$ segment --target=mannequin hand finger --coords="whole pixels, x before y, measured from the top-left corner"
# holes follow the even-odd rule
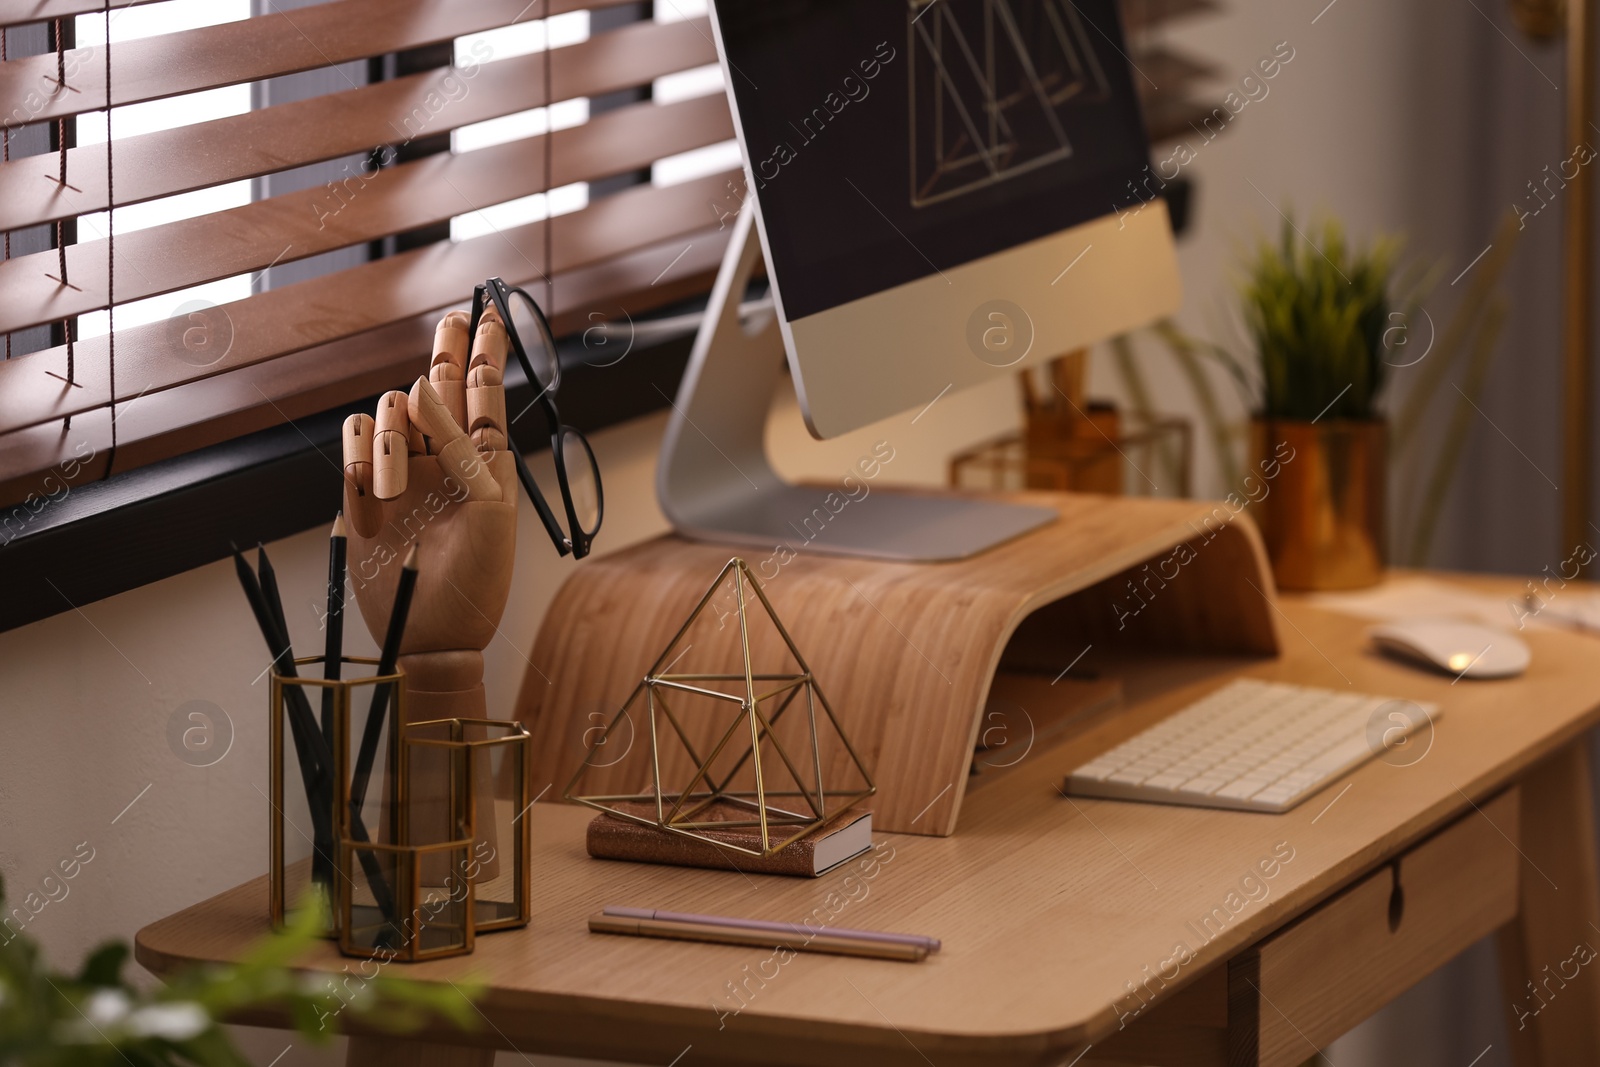
[[[373,441],[373,481],[375,494],[379,500],[393,499],[405,491],[408,474],[409,440],[413,428],[409,415],[409,401],[406,393],[396,390],[384,394],[379,401]]]
[[[467,425],[466,376],[468,361],[468,329],[471,319],[465,311],[456,310],[446,314],[437,325],[429,374],[431,384],[457,423]]]
[[[380,516],[380,508],[374,489],[374,446],[375,420],[366,414],[353,414],[344,422],[342,445],[345,480],[345,510],[355,531],[367,537],[376,530]]]
[[[375,419],[365,414],[353,414],[344,421],[342,443],[343,468],[347,482],[351,484],[357,494],[365,496],[373,493],[373,440],[376,429]]]
[[[508,429],[502,371],[486,363],[472,367],[467,385],[466,402],[469,415],[467,424],[468,432],[476,449],[482,453],[508,448]]]
[[[454,419],[428,381],[420,376],[413,387],[409,399],[411,418],[434,442],[441,468],[450,476],[459,478],[466,487],[469,500],[501,500],[500,486],[473,446],[472,441]]]
[[[491,318],[486,312],[481,320],[472,345],[472,357],[468,367],[468,373],[482,366],[490,366],[503,377],[509,346],[509,340],[505,326],[497,316]]]

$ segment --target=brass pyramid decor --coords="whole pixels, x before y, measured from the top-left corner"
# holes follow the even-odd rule
[[[823,692],[745,560],[730,559],[622,707],[612,715],[567,787],[565,798],[610,814],[752,856],[770,856],[876,792],[871,777],[842,729]],[[648,740],[650,791],[586,796],[578,790],[587,773],[613,765],[598,756],[624,735]],[[747,848],[710,835],[706,831],[759,828],[761,848]],[[759,670],[752,660],[752,639],[766,658],[783,657],[787,671]],[[736,670],[695,670],[681,662],[697,651],[715,667],[738,666]],[[763,618],[782,641],[779,646],[761,631]],[[635,727],[634,715],[642,709],[644,721]]]

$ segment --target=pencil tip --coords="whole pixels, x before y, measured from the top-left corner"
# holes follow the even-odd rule
[[[332,528],[331,537],[346,537],[346,527],[341,509],[336,515]]]
[[[413,543],[408,554],[403,563],[405,569],[418,570],[418,549],[420,541]]]

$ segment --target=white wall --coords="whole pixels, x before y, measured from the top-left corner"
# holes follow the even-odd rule
[[[228,563],[219,563],[0,635],[0,866],[15,899],[85,840],[97,851],[64,900],[46,907],[31,928],[57,964],[67,965],[104,937],[127,937],[147,923],[266,870],[264,683],[251,684],[266,660]],[[1230,268],[1243,241],[1279,223],[1267,200],[1340,215],[1357,235],[1381,229],[1410,231],[1414,251],[1440,261],[1448,280],[1482,248],[1497,217],[1545,163],[1562,158],[1557,117],[1559,98],[1533,64],[1564,85],[1558,53],[1501,37],[1490,17],[1516,39],[1496,0],[1335,0],[1229,0],[1228,15],[1184,27],[1185,42],[1218,59],[1236,78],[1285,40],[1296,56],[1223,137],[1201,149],[1189,172],[1198,179],[1197,225],[1180,252],[1188,294],[1183,320],[1193,330],[1228,340]],[[1531,226],[1514,265],[1517,306],[1485,409],[1503,432],[1476,426],[1463,482],[1453,495],[1442,559],[1459,564],[1535,570],[1552,557],[1555,501],[1526,464],[1555,465],[1554,307],[1559,218],[1549,210]],[[1464,1064],[1493,1042],[1480,1067],[1506,1062],[1490,955],[1481,948],[1330,1051],[1339,1067],[1385,1064]],[[778,406],[771,440],[776,461],[789,473],[831,477],[881,436],[898,450],[889,478],[941,483],[948,453],[1015,423],[1014,400],[1008,387],[945,397],[913,427],[909,414],[851,439],[820,445],[805,438],[792,404]],[[515,595],[486,658],[491,707],[510,708],[542,613],[566,571],[523,504]],[[608,491],[607,550],[665,530],[653,498],[653,463],[663,420],[654,417],[595,437]],[[281,574],[293,632],[303,649],[317,631],[312,605],[325,569],[323,532],[312,531],[269,546]],[[237,731],[230,755],[209,769],[187,766],[169,748],[167,725],[181,705],[199,699],[222,708]],[[283,1034],[249,1033],[257,1062],[290,1065],[337,1062],[337,1050],[316,1052]],[[1189,392],[1152,349],[1144,362],[1170,410],[1191,410]],[[1117,391],[1106,364],[1096,363],[1093,381],[1101,394]],[[1198,488],[1217,492],[1216,465],[1204,459]],[[1237,415],[1245,409],[1219,373],[1214,385]],[[1455,294],[1445,285],[1436,307],[1445,315]],[[1533,458],[1526,461],[1505,446],[1507,436]]]

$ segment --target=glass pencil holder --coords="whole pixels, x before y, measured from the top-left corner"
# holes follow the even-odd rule
[[[385,961],[416,962],[470,953],[474,946],[474,889],[470,874],[472,842],[468,837],[425,844],[360,843],[346,837],[341,843],[340,879],[338,884],[339,948],[346,955]]]
[[[377,675],[378,660],[361,657],[341,658],[339,679],[323,679],[323,656],[295,659],[295,675],[273,671],[270,690],[270,917],[275,928],[283,929],[287,915],[302,907],[316,907],[323,917],[323,936],[338,937],[337,883],[341,840],[352,837],[371,844],[391,840],[398,823],[400,781],[398,745],[394,743],[392,724],[403,721],[406,691],[403,671]]]
[[[408,820],[428,826],[436,833],[446,811],[453,825],[464,826],[473,845],[465,873],[474,890],[473,924],[477,933],[524,926],[531,920],[531,838],[529,821],[524,817],[531,804],[531,736],[519,722],[481,719],[445,719],[408,724],[401,734],[402,777],[408,791],[404,810]]]
[[[395,806],[383,841],[361,841],[352,834],[341,839],[337,891],[340,950],[348,955],[391,961],[414,962],[471,952],[474,941],[475,878],[473,808],[470,796],[470,751],[446,744],[415,744],[419,733],[430,738],[440,723],[403,724],[398,731],[398,789]]]

